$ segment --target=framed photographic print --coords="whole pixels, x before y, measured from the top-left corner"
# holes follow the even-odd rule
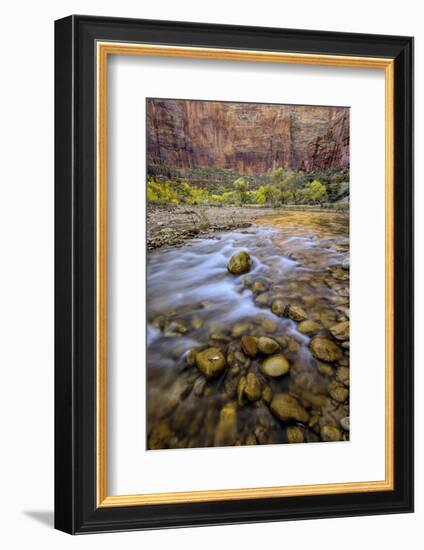
[[[403,37],[76,16],[56,21],[55,32],[55,344],[55,528],[74,534],[124,530],[404,512],[413,510],[413,208],[413,38]]]

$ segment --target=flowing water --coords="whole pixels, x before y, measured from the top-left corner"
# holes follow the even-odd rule
[[[228,232],[188,241],[179,248],[160,249],[148,254],[147,276],[148,362],[147,369],[148,449],[275,443],[285,443],[292,440],[316,442],[323,439],[322,428],[327,425],[336,428],[341,438],[348,439],[348,428],[340,429],[349,413],[347,392],[349,357],[348,342],[336,340],[328,329],[349,319],[349,273],[348,269],[349,231],[347,215],[321,212],[287,212],[282,215],[262,218],[247,230]],[[266,356],[259,353],[250,356],[242,349],[242,335],[272,338],[279,346],[279,351],[290,363],[290,372],[280,377],[267,377],[260,368]],[[308,421],[285,422],[275,416],[269,407],[273,396],[289,392],[307,412]],[[225,369],[214,379],[207,381],[196,365],[196,353],[212,347],[221,352],[226,360]],[[336,342],[340,352],[337,359],[317,357],[310,350],[311,337],[318,335]],[[252,262],[248,274],[234,275],[226,270],[230,256],[241,250],[248,251]],[[262,394],[250,400],[238,392],[240,380],[252,372]],[[310,327],[286,311],[280,317],[270,309],[276,301],[283,305],[300,307],[307,320],[316,323]]]

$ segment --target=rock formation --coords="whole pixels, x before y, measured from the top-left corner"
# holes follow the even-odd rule
[[[147,99],[147,166],[163,166],[185,169],[204,167],[227,169],[246,174],[266,174],[278,167],[309,171],[349,166],[349,109],[344,107],[324,107],[184,100]]]

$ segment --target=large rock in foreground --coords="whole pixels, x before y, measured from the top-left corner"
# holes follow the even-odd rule
[[[227,266],[228,271],[233,274],[238,275],[246,273],[250,270],[251,264],[251,260],[250,256],[247,252],[242,250],[234,254],[230,259]]]
[[[274,415],[281,421],[293,421],[307,423],[309,416],[306,410],[295,398],[288,394],[282,393],[274,396],[271,402],[270,408]]]
[[[197,353],[196,358],[196,364],[198,368],[204,375],[207,379],[211,379],[215,377],[221,373],[224,369],[226,364],[225,358],[221,351],[217,348],[212,347],[206,349],[201,352]]]

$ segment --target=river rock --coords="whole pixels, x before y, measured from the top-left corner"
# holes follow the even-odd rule
[[[241,341],[242,348],[244,353],[248,356],[251,357],[255,357],[256,356],[258,351],[257,338],[250,336],[242,336]]]
[[[286,431],[288,443],[303,443],[304,441],[304,435],[302,430],[297,426],[289,426]]]
[[[350,268],[350,259],[348,255],[343,261],[342,264],[342,269],[347,270],[351,269]]]
[[[162,421],[153,428],[151,433],[149,437],[148,443],[149,449],[155,450],[160,449],[166,448],[169,440],[172,434],[167,420]]]
[[[262,392],[262,400],[267,404],[269,404],[271,402],[273,394],[272,391],[271,387],[269,385],[265,385]]]
[[[239,405],[242,406],[245,404],[245,391],[247,384],[247,380],[245,376],[241,376],[238,382],[237,389],[237,400]]]
[[[198,368],[204,375],[207,379],[211,379],[215,377],[221,373],[224,369],[226,364],[225,357],[219,349],[214,347],[211,347],[206,349],[201,352],[197,353],[196,358],[196,364]]]
[[[244,392],[249,400],[249,401],[253,402],[259,400],[261,396],[261,386],[260,381],[256,374],[249,372],[246,377],[246,386]]]
[[[285,315],[294,321],[298,322],[306,319],[306,312],[299,306],[298,306],[290,304],[286,307],[285,311]]]
[[[200,376],[199,377],[194,383],[193,390],[194,395],[198,396],[196,397],[201,397],[203,394],[205,388],[206,382],[205,378],[204,378]]]
[[[278,326],[278,323],[272,319],[267,317],[262,320],[261,325],[262,327],[266,333],[273,333],[277,330]]]
[[[342,440],[342,434],[339,428],[332,426],[328,425],[324,425],[323,427],[322,425],[320,432],[321,440],[325,442],[340,441]]]
[[[277,354],[269,357],[262,362],[260,366],[261,372],[266,375],[272,377],[278,377],[283,375],[290,371],[290,365],[288,360],[281,354]]]
[[[266,306],[270,303],[271,297],[269,293],[270,292],[264,292],[257,295],[256,295],[255,299],[255,303],[260,306]]]
[[[276,315],[282,317],[284,316],[286,305],[283,301],[284,300],[277,299],[272,302],[271,309],[271,311]]]
[[[300,347],[300,343],[293,337],[287,337],[287,351],[289,351],[291,353],[296,353],[299,351]]]
[[[230,368],[230,372],[232,375],[236,375],[240,373],[241,372],[241,368],[237,363]]]
[[[351,417],[347,416],[340,419],[339,422],[340,425],[344,431],[349,432],[350,430],[350,418]]]
[[[271,410],[278,419],[282,421],[291,421],[307,423],[309,418],[309,416],[305,408],[292,396],[286,393],[281,393],[274,396],[270,405]]]
[[[346,367],[342,366],[337,368],[336,373],[336,380],[346,386],[349,386],[350,370]]]
[[[337,340],[344,341],[349,340],[349,321],[344,321],[332,326],[329,330],[334,338]]]
[[[318,362],[317,367],[318,370],[321,375],[328,377],[332,377],[334,374],[334,367],[328,364],[320,362]]]
[[[237,434],[237,404],[234,402],[229,402],[221,409],[214,439],[215,446],[221,446],[233,444]]]
[[[256,294],[263,292],[264,292],[267,290],[267,286],[265,285],[263,281],[257,280],[252,284],[251,289],[251,291]]]
[[[316,336],[311,340],[310,347],[311,351],[315,357],[323,361],[332,363],[342,358],[343,354],[342,350],[331,340],[327,338],[320,336]]]
[[[197,350],[194,348],[192,348],[188,350],[185,355],[185,360],[187,365],[192,366],[195,364],[196,360],[196,356]]]
[[[257,342],[257,347],[261,353],[268,355],[272,354],[279,350],[280,349],[280,345],[273,339],[268,337],[259,337],[258,341]]]
[[[337,318],[337,312],[332,309],[327,308],[322,310],[319,313],[319,318],[324,327],[328,329],[335,324],[336,324]]]
[[[232,335],[234,338],[238,338],[243,335],[247,333],[250,329],[250,325],[247,323],[237,323],[233,325],[232,330]]]
[[[226,394],[229,398],[235,398],[236,396],[237,388],[238,384],[236,378],[228,377],[227,375],[224,385],[224,390]]]
[[[236,252],[230,259],[227,267],[229,272],[233,274],[238,275],[246,273],[250,270],[251,264],[251,260],[250,256],[246,251],[242,250],[243,251]]]
[[[304,320],[299,323],[297,327],[297,330],[303,334],[308,335],[312,335],[316,333],[321,329],[323,328],[321,324],[315,321],[311,320]]]
[[[188,330],[187,326],[183,323],[179,321],[172,321],[166,328],[164,332],[164,336],[166,337],[170,337],[181,336],[181,335],[186,333]]]
[[[343,356],[342,358],[337,361],[337,366],[341,366],[348,367],[349,365],[349,360],[348,356]]]
[[[257,443],[257,442],[256,438],[254,434],[250,434],[246,437],[245,441],[245,445],[256,445]]]
[[[347,399],[349,395],[349,391],[344,385],[340,384],[335,381],[334,381],[329,384],[328,388],[328,392],[331,397],[336,401],[342,403]]]
[[[243,286],[248,287],[249,287],[252,285],[253,281],[252,275],[246,275],[242,278],[242,282]]]

